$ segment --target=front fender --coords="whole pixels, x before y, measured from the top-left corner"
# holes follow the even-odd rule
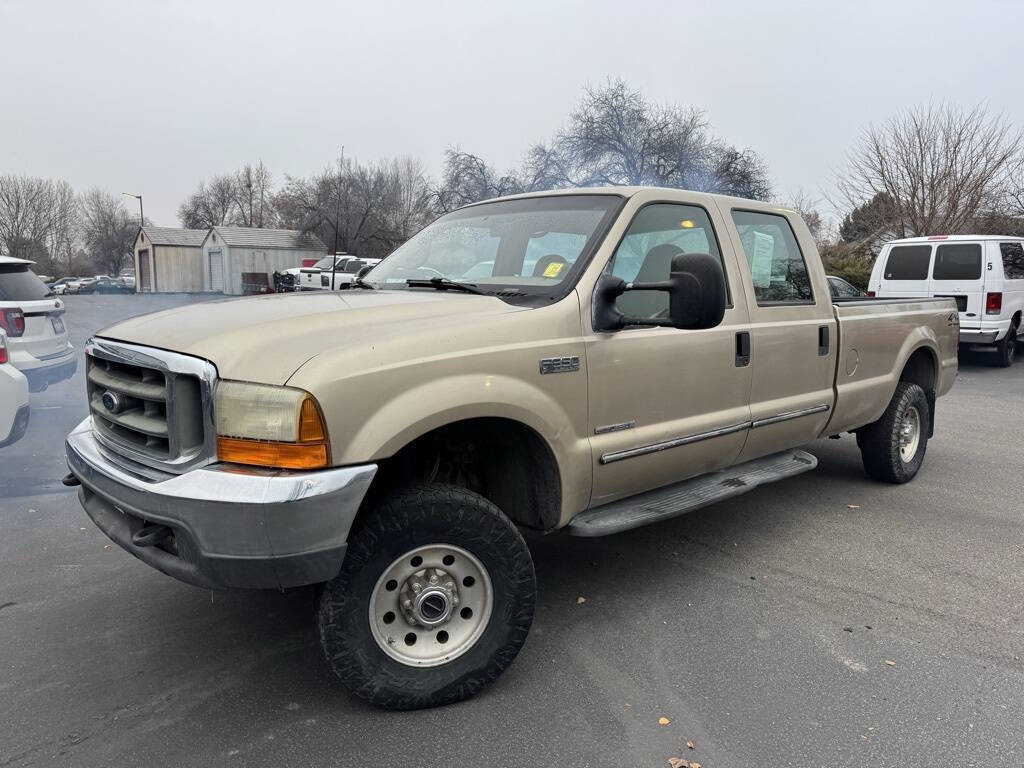
[[[574,419],[554,397],[527,381],[500,375],[465,374],[431,380],[401,391],[389,400],[376,404],[374,409],[334,453],[335,464],[349,464],[386,459],[413,441],[435,429],[461,421],[477,418],[502,418],[518,422],[531,428],[546,442],[555,458],[561,485],[563,519],[585,507],[590,491],[592,469],[589,441],[574,424]]]

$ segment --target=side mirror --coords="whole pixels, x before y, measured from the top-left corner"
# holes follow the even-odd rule
[[[359,269],[356,275],[356,279],[362,279],[365,275],[369,273],[373,267],[370,265],[366,265]]]
[[[670,276],[667,281],[652,283],[629,283],[607,274],[602,275],[596,287],[594,306],[594,329],[600,331],[612,331],[631,326],[662,326],[683,329],[706,329],[718,326],[723,319],[727,301],[725,277],[720,261],[709,254],[691,253],[679,253],[672,258]],[[625,316],[616,305],[616,299],[625,292],[636,290],[657,290],[669,293],[669,318],[642,318]]]

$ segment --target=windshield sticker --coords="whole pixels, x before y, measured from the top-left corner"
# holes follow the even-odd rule
[[[556,278],[559,274],[564,266],[564,263],[560,262],[553,262],[546,267],[542,273],[544,277],[551,278]]]
[[[753,236],[753,247],[751,255],[751,269],[753,285],[759,288],[765,288],[771,285],[774,248],[774,239],[771,235],[754,231]]]

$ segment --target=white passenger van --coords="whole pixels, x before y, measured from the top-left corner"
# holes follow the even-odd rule
[[[1022,313],[1024,309],[1024,237],[950,235],[910,238],[891,241],[883,246],[874,265],[868,288],[869,295],[880,297],[950,297],[955,299],[959,312],[961,345],[994,345],[1003,366],[1010,366],[1016,357],[1018,336],[1022,334]]]

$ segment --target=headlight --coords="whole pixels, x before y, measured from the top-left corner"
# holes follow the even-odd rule
[[[299,389],[233,381],[220,381],[216,388],[215,405],[218,459],[225,462],[294,469],[310,469],[328,467],[330,460],[326,426],[318,405],[310,394]]]

